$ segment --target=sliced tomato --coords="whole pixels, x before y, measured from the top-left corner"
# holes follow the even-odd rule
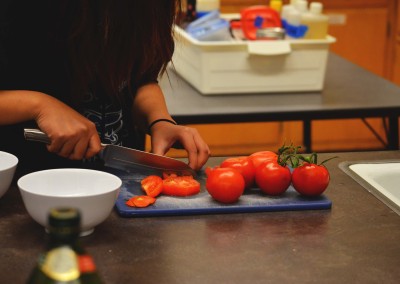
[[[163,181],[161,178],[161,177],[155,175],[151,175],[149,176],[148,176],[141,181],[141,186],[143,190],[147,195],[152,197],[156,197],[160,194],[161,194],[163,187]]]
[[[178,196],[182,197],[187,196],[198,194],[200,191],[200,183],[191,176],[169,176],[163,180],[163,188],[162,193],[166,195],[174,196]]]
[[[141,208],[146,207],[155,203],[156,199],[153,197],[146,195],[142,195],[138,196],[135,196],[126,201],[126,205],[132,207],[137,207]]]
[[[163,175],[163,179],[166,179],[172,177],[177,177],[178,175],[176,173],[172,172],[163,172],[162,177]]]

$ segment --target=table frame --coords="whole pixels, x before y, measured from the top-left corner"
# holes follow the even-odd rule
[[[399,149],[399,127],[398,118],[400,114],[400,87],[330,52],[327,67],[324,89],[320,92],[286,93],[203,95],[185,81],[170,68],[168,72],[168,76],[164,76],[160,82],[170,113],[179,124],[203,124],[226,123],[253,122],[302,121],[303,125],[303,140],[305,151],[312,152],[311,136],[312,132],[312,121],[317,120],[365,118],[382,118],[387,119],[388,125],[386,149],[391,150]]]

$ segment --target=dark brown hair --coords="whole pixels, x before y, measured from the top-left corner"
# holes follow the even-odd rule
[[[62,6],[63,12],[61,22],[68,22],[68,25],[63,27],[68,39],[68,51],[70,58],[70,69],[73,93],[86,91],[95,80],[109,95],[117,95],[123,81],[127,83],[133,91],[142,84],[148,82],[156,80],[159,74],[165,72],[167,64],[171,60],[174,49],[174,44],[172,28],[181,5],[181,0],[81,0],[77,1],[65,0]]]

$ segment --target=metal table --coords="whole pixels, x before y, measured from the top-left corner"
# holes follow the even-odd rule
[[[185,81],[170,68],[167,76],[164,76],[159,82],[164,92],[168,108],[174,119],[181,124],[202,124],[248,122],[287,121],[299,120],[303,122],[303,136],[305,151],[310,152],[312,147],[311,134],[311,122],[315,120],[361,118],[379,117],[388,119],[387,144],[386,149],[399,149],[399,131],[398,118],[400,111],[400,87],[330,52],[328,61],[324,89],[320,92],[282,93],[247,94],[203,95]]]

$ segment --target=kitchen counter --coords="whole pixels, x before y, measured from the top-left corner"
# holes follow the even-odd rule
[[[92,235],[82,238],[82,243],[95,259],[99,272],[105,283],[398,283],[400,276],[400,217],[337,167],[341,161],[400,159],[400,151],[386,151],[384,152],[335,153],[339,158],[329,161],[327,166],[331,174],[331,182],[325,195],[334,202],[331,210],[298,211],[186,216],[122,218],[114,211],[106,221],[97,227]],[[39,254],[44,250],[46,235],[42,227],[35,223],[26,212],[16,184],[0,199],[0,283],[24,283],[34,265]],[[222,158],[211,158],[208,165],[216,165]],[[320,161],[334,155],[321,153]]]

